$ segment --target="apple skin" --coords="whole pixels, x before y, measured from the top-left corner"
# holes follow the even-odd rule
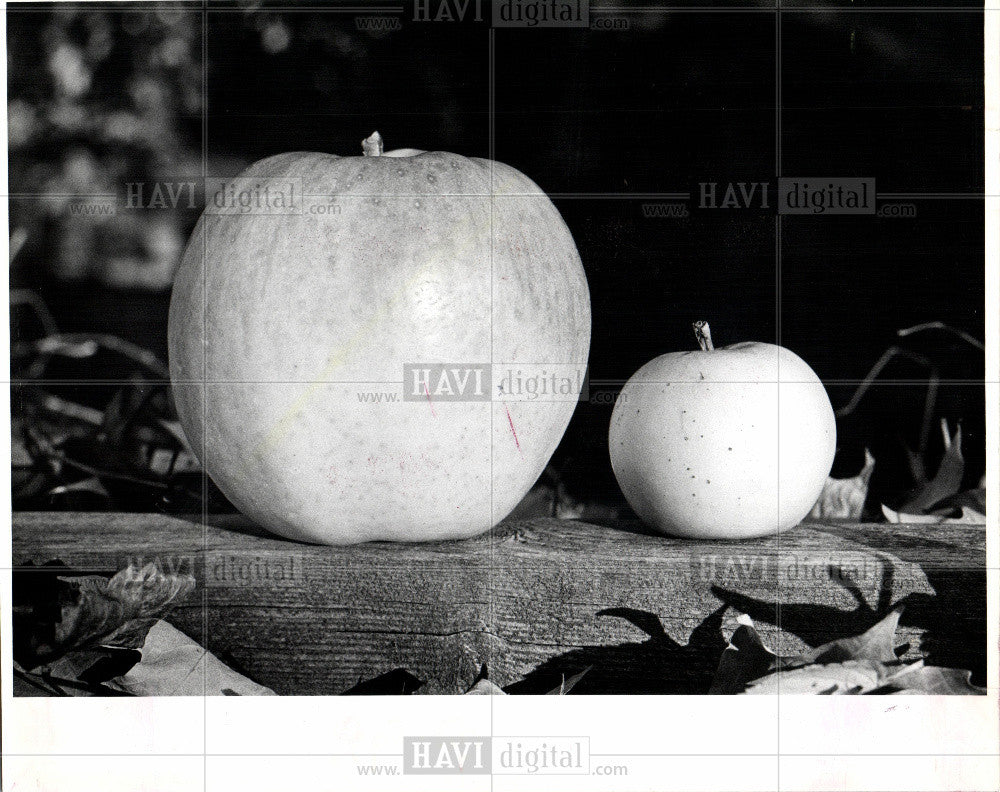
[[[340,157],[316,153],[288,153],[261,160],[240,175],[240,180],[298,180],[304,193],[340,210],[277,215],[231,212],[203,213],[188,245],[173,288],[169,319],[169,360],[176,406],[187,437],[214,482],[242,512],[273,533],[296,540],[335,545],[375,540],[426,541],[468,537],[488,530],[511,511],[540,475],[562,437],[577,400],[554,401],[403,401],[403,365],[416,363],[586,365],[590,338],[590,297],[586,278],[569,230],[548,197],[527,177],[505,164],[448,153],[404,150],[377,156]],[[366,391],[398,396],[377,402],[361,400]]]
[[[629,504],[645,523],[666,535],[697,539],[745,539],[773,534],[797,525],[813,506],[830,471],[836,448],[836,419],[824,386],[806,362],[786,348],[766,343],[748,342],[709,351],[667,353],[647,363],[626,383],[614,409],[608,438],[613,471]]]

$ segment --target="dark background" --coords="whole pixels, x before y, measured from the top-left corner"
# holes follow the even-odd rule
[[[975,486],[984,470],[983,354],[950,332],[930,331],[899,339],[896,330],[936,320],[983,340],[984,274],[982,11],[867,12],[865,2],[826,4],[825,11],[774,11],[770,4],[732,2],[740,11],[714,9],[624,14],[629,30],[491,30],[479,21],[414,22],[412,2],[404,2],[399,31],[360,31],[353,13],[272,10],[213,4],[205,31],[198,8],[8,9],[11,234],[24,242],[12,265],[14,344],[31,345],[49,331],[23,297],[41,298],[62,333],[113,333],[165,358],[170,278],[199,210],[124,210],[105,218],[73,216],[67,201],[90,192],[123,195],[125,182],[164,180],[232,175],[256,159],[292,149],[360,154],[360,140],[377,128],[390,148],[410,147],[498,159],[518,168],[551,194],[575,238],[590,284],[593,305],[592,380],[619,383],[658,353],[692,347],[691,320],[708,319],[718,345],[753,339],[781,343],[803,357],[827,383],[834,409],[843,407],[882,352],[897,343],[913,354],[889,365],[855,410],[837,419],[841,446],[834,472],[847,476],[858,470],[865,445],[878,458],[873,497],[890,503],[913,485],[906,449],[915,450],[932,473],[942,452],[937,419],[962,422],[967,486]],[[644,218],[642,193],[698,192],[699,182],[772,181],[777,176],[875,178],[878,192],[914,194],[917,217],[776,217],[773,210],[692,210],[688,218]],[[552,465],[576,498],[612,502],[619,497],[606,456],[610,404],[581,403]],[[115,384],[86,382],[121,377],[139,368],[109,353],[54,361],[43,370],[50,391],[103,411],[119,392]],[[17,411],[38,395],[38,382],[14,386],[15,437],[30,419]],[[15,504],[37,508],[81,505],[39,489]],[[14,356],[14,378],[30,376],[27,361]],[[925,418],[925,396],[933,375],[937,397]]]

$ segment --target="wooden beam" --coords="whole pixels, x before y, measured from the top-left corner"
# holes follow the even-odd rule
[[[151,514],[83,513],[16,513],[13,524],[14,566],[58,559],[75,568],[112,572],[135,560],[190,567],[199,583],[196,593],[169,620],[253,679],[283,694],[336,694],[381,676],[383,691],[420,684],[419,693],[457,693],[468,687],[482,663],[488,663],[492,680],[517,692],[542,692],[574,672],[591,667],[576,692],[625,693],[704,693],[738,612],[750,613],[773,650],[790,653],[866,629],[894,604],[907,600],[898,642],[910,642],[908,656],[982,672],[985,661],[985,530],[980,526],[809,524],[781,536],[735,543],[682,541],[648,534],[638,523],[617,521],[605,525],[545,518],[506,523],[472,540],[423,544],[376,543],[335,549],[274,539],[239,516],[188,518]]]

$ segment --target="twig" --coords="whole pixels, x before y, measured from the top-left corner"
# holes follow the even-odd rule
[[[983,351],[985,350],[984,344],[972,335],[939,321],[934,321],[916,325],[912,327],[901,329],[897,331],[897,336],[904,337],[917,333],[929,330],[941,330],[957,336],[972,346]]]
[[[76,358],[90,357],[96,353],[98,347],[114,352],[130,360],[161,378],[165,379],[169,378],[169,371],[156,355],[133,343],[113,335],[103,334],[70,333],[66,334],[54,333],[30,343],[15,344],[12,349],[12,356],[24,356],[30,353],[38,354],[38,358],[31,363],[28,374],[32,378],[39,378],[43,375],[52,356],[59,355]]]
[[[887,364],[897,357],[903,357],[928,367],[931,371],[931,377],[935,382],[939,381],[938,369],[927,357],[896,346],[892,346],[884,352],[865,377],[846,406],[837,411],[838,416],[846,416],[853,412],[857,407],[861,399]]]
[[[10,306],[26,305],[32,309],[43,327],[46,336],[58,335],[59,331],[56,322],[41,297],[34,290],[20,288],[10,290]]]

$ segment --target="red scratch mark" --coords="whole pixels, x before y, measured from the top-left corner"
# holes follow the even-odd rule
[[[432,416],[436,418],[436,413],[433,407],[427,386],[425,383],[424,387],[425,393],[432,412]]]
[[[519,442],[516,432],[509,410],[505,404],[505,411],[507,415],[511,431],[516,445],[518,449],[522,454]]]

